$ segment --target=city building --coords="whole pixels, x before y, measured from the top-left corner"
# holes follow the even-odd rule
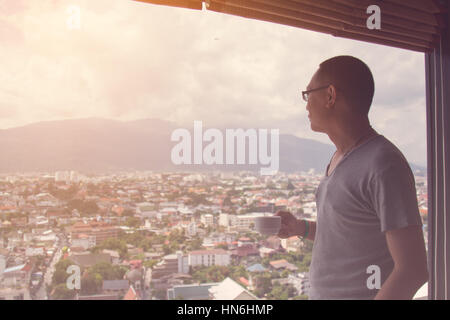
[[[30,279],[32,266],[31,263],[26,263],[19,265],[15,266],[4,269],[1,275],[1,287],[13,287],[26,285],[29,283]]]
[[[258,300],[258,298],[246,289],[230,278],[228,277],[217,285],[210,288],[209,291],[211,300]]]
[[[161,278],[168,275],[177,273],[181,274],[185,274],[189,273],[188,256],[184,255],[181,251],[177,251],[177,253],[164,256],[162,260],[152,268],[152,280]]]
[[[300,249],[302,245],[302,241],[296,236],[292,236],[294,237],[284,238],[286,239],[281,239],[281,246],[288,252],[295,252],[299,250],[299,247]]]
[[[116,226],[102,222],[94,221],[86,223],[82,222],[78,222],[73,225],[70,229],[70,233],[71,239],[79,238],[80,235],[84,234],[88,236],[92,236],[95,237],[95,242],[97,246],[103,241],[109,238],[116,238],[119,232],[119,228]]]
[[[220,283],[205,283],[203,284],[194,284],[180,285],[176,285],[171,288],[167,289],[167,299],[170,300],[178,299],[187,300],[209,300],[210,296],[209,289],[219,284]]]
[[[221,266],[228,266],[230,263],[230,254],[228,251],[221,249],[214,249],[210,250],[199,250],[190,252],[188,257],[189,261],[189,267],[204,266],[210,266],[214,265]]]
[[[270,266],[274,268],[276,270],[285,269],[291,271],[295,271],[299,269],[294,265],[290,263],[286,260],[284,259],[280,259],[282,260],[277,260],[271,261],[269,262]]]
[[[296,289],[299,295],[308,295],[310,286],[308,274],[306,273],[298,273],[297,275],[291,274],[288,275],[289,283],[291,283]]]
[[[214,224],[214,216],[211,214],[202,214],[200,218],[201,223],[208,227],[209,226],[213,226]]]
[[[103,294],[110,295],[115,294],[119,296],[124,296],[128,290],[130,286],[129,281],[124,279],[119,279],[121,280],[103,280],[102,289]]]
[[[72,237],[71,242],[72,246],[75,247],[80,247],[85,249],[86,250],[92,248],[96,246],[96,237],[92,235],[88,235],[83,233],[81,234],[76,234]]]

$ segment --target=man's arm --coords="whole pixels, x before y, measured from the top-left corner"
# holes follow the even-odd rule
[[[300,220],[295,218],[290,212],[286,211],[279,211],[274,215],[280,216],[282,220],[281,223],[281,227],[278,236],[281,238],[287,238],[292,236],[296,236],[303,237],[306,232],[306,224],[305,220]],[[314,241],[316,229],[316,222],[308,220],[309,226],[308,234],[306,239]]]
[[[412,299],[419,288],[428,281],[428,273],[426,253],[422,230],[420,226],[410,226],[405,228],[387,231],[386,236],[387,244],[391,255],[394,261],[394,269],[380,289],[375,299],[380,300],[401,300]]]

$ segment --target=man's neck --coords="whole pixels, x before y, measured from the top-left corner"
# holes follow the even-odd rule
[[[333,142],[337,149],[337,155],[343,155],[347,153],[357,146],[365,141],[369,138],[376,134],[375,130],[371,127],[368,118],[361,118],[359,119],[355,119],[346,123],[340,124],[336,124],[336,126],[327,133],[331,141]]]

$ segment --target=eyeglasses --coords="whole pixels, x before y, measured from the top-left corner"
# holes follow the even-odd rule
[[[325,86],[309,90],[305,91],[302,91],[302,97],[305,102],[308,102],[309,96],[310,93],[321,90],[326,89],[331,85],[326,85],[328,86]]]

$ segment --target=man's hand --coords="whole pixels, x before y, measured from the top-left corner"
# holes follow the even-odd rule
[[[303,234],[304,225],[289,212],[285,211],[276,211],[278,212],[274,215],[276,216],[280,216],[281,218],[281,226],[278,235],[278,237],[283,239],[288,238],[294,236],[298,236]]]

